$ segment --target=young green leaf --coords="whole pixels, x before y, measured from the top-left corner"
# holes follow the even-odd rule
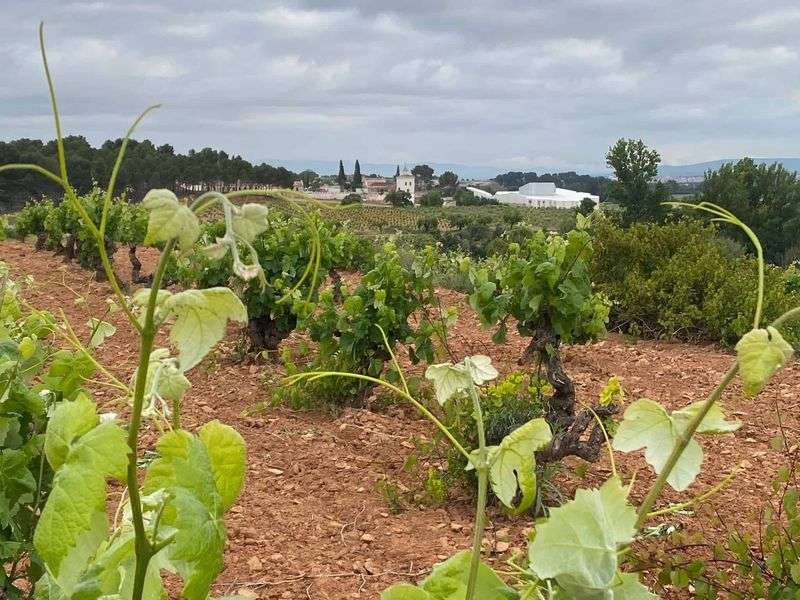
[[[465,598],[470,568],[471,551],[463,551],[435,566],[430,574],[418,587],[405,584],[394,585],[381,594],[381,600],[459,600]],[[474,598],[482,600],[506,600],[518,597],[515,591],[506,585],[500,577],[482,561],[479,565]]]
[[[267,230],[269,225],[267,221],[268,208],[261,204],[247,203],[238,208],[234,208],[232,215],[233,228],[236,236],[248,242],[252,243],[257,236]]]
[[[207,600],[210,587],[223,568],[223,553],[225,541],[225,531],[222,519],[208,510],[207,506],[187,488],[177,487],[170,490],[172,497],[169,503],[172,510],[163,517],[164,525],[174,527],[176,531],[174,540],[167,548],[167,554],[170,567],[179,573],[184,583],[181,595],[188,600]]]
[[[171,409],[171,403],[180,401],[191,385],[189,381],[179,367],[177,359],[171,357],[168,349],[159,348],[151,351],[147,374],[144,396],[143,415],[152,416],[158,407],[163,414],[168,414]],[[135,372],[131,379],[130,388],[135,389],[137,375]],[[132,403],[132,397],[128,400]]]
[[[618,552],[620,547],[631,542],[635,534],[636,510],[628,503],[626,489],[617,477],[612,477],[603,484],[600,489],[578,489],[573,501],[550,510],[550,516],[544,523],[537,525],[535,537],[529,547],[530,567],[539,579],[554,579],[563,589],[592,591],[607,590],[614,586],[618,570]],[[583,597],[579,594],[568,597]]]
[[[10,526],[12,522],[12,518],[19,511],[20,505],[33,500],[36,489],[36,480],[28,468],[29,457],[24,450],[5,448],[0,453],[0,529],[4,529]]]
[[[46,446],[55,460],[50,462],[56,472],[48,500],[43,510],[34,535],[34,545],[62,589],[69,595],[88,562],[107,535],[108,525],[106,511],[106,477],[124,479],[129,449],[123,432],[115,422],[107,422],[86,430],[91,415],[86,412],[82,401],[64,402],[56,407],[53,418],[60,426],[52,433],[48,427]],[[70,423],[70,417],[75,417],[77,424]]]
[[[113,324],[97,319],[93,317],[85,324],[91,333],[89,344],[90,348],[96,348],[102,345],[106,339],[112,336],[117,332],[116,328]]]
[[[744,383],[744,391],[746,395],[751,396],[757,395],[775,372],[786,364],[793,354],[793,347],[786,342],[777,329],[771,326],[764,329],[754,329],[743,336],[736,345],[736,349],[739,366]]]
[[[472,380],[469,370],[462,364],[443,363],[431,365],[426,369],[425,377],[433,382],[436,396],[440,405],[444,406],[449,399],[454,395],[469,388],[471,384]]]
[[[65,401],[57,405],[49,422],[45,439],[44,448],[47,459],[54,470],[58,470],[64,463],[75,440],[89,431],[99,423],[95,405],[85,394],[79,394],[74,401]]]
[[[200,235],[200,226],[198,218],[189,207],[179,201],[172,191],[164,189],[155,189],[148,192],[142,202],[142,206],[150,212],[144,244],[149,245],[177,238],[179,246],[183,252],[188,252]]]
[[[198,364],[214,345],[224,337],[228,320],[247,322],[247,312],[240,299],[229,288],[217,287],[198,290],[187,290],[170,296],[164,300],[163,308],[167,316],[175,316],[176,320],[170,331],[170,339],[179,349],[180,369],[185,372]]]
[[[218,513],[221,502],[215,481],[211,461],[205,446],[200,439],[184,430],[178,430],[165,433],[156,443],[156,451],[160,456],[149,465],[142,489],[143,494],[148,495],[161,490],[170,490],[177,487],[186,488],[205,504],[208,510],[214,514]]]
[[[615,449],[624,452],[630,452],[645,448],[645,459],[654,469],[659,474],[677,443],[678,438],[701,406],[701,402],[694,403],[669,415],[661,405],[649,399],[640,399],[631,404],[626,411],[612,443]],[[703,452],[700,445],[695,439],[691,439],[667,478],[669,485],[678,491],[684,490],[693,482],[700,470],[703,458]],[[726,421],[721,406],[714,404],[697,429],[697,433],[723,433],[737,430],[741,423]]]
[[[217,450],[217,457],[212,459],[204,442],[200,438],[182,430],[165,433],[157,442],[156,449],[160,456],[149,466],[142,490],[145,495],[166,492],[167,499],[161,522],[163,527],[175,534],[165,549],[165,568],[177,572],[184,581],[183,596],[191,600],[206,600],[210,585],[222,569],[225,534],[222,520],[223,501],[216,482],[215,464],[220,466],[225,483],[222,487],[229,502],[236,487],[235,482],[226,478],[238,478],[239,468],[236,464],[236,458],[220,453],[220,438],[226,438],[223,444],[227,445],[229,433],[215,426],[206,430],[206,437],[216,439],[211,445]]]
[[[437,399],[442,406],[454,395],[461,391],[468,390],[472,384],[480,385],[497,377],[498,372],[491,364],[491,358],[483,355],[477,355],[466,357],[460,362],[456,364],[448,363],[435,364],[428,367],[425,374],[426,378],[433,381]]]
[[[611,376],[599,396],[599,406],[608,406],[612,404],[617,404],[622,405],[624,402],[625,394],[618,376]]]
[[[235,501],[241,491],[244,480],[246,465],[246,448],[244,440],[236,430],[215,420],[202,425],[198,431],[199,437],[205,445],[210,459],[216,485],[222,501],[222,509],[227,510]]]
[[[475,356],[466,357],[463,362],[467,368],[473,380],[476,385],[482,385],[488,381],[495,379],[498,375],[498,371],[492,366],[490,357],[483,355],[473,355]]]
[[[540,418],[529,421],[505,437],[498,446],[489,447],[490,480],[493,491],[506,507],[513,509],[515,513],[521,513],[529,507],[536,497],[536,465],[534,453],[549,443],[552,438],[550,427],[544,419]],[[515,507],[513,502],[519,488],[522,495],[519,506]]]

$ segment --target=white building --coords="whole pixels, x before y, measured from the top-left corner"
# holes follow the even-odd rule
[[[585,197],[595,202],[595,208],[599,207],[600,200],[599,196],[556,187],[555,183],[549,182],[532,182],[524,185],[516,191],[500,191],[493,195],[479,189],[468,187],[468,189],[478,196],[498,199],[499,203],[525,205],[533,207],[572,208],[578,208]]]
[[[413,202],[415,195],[415,176],[405,169],[395,178],[396,191],[405,191],[409,193]]]

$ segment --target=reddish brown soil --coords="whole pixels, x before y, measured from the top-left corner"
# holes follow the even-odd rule
[[[229,534],[225,569],[213,595],[240,593],[262,598],[374,598],[392,582],[416,579],[436,562],[469,545],[473,509],[468,492],[453,490],[447,507],[414,506],[393,515],[375,485],[381,478],[418,489],[426,471],[407,473],[401,468],[412,447],[412,436],[431,438],[431,426],[401,406],[380,414],[351,408],[335,415],[329,411],[295,411],[272,407],[252,418],[244,411],[270,398],[266,378],[276,378],[268,366],[236,363],[233,359],[235,331],[229,340],[189,375],[193,385],[185,404],[184,425],[190,429],[214,417],[235,426],[248,441],[248,474],[244,492],[227,519]],[[756,527],[758,511],[769,494],[771,478],[784,457],[770,448],[769,440],[780,433],[775,410],[779,407],[790,446],[798,443],[800,368],[796,363],[782,371],[756,401],[742,398],[738,381],[725,396],[727,414],[744,422],[737,433],[701,439],[707,456],[702,473],[689,492],[693,496],[714,485],[742,460],[744,471],[708,504],[732,526]],[[732,355],[716,348],[664,342],[631,343],[615,336],[593,345],[566,348],[564,364],[576,383],[579,399],[591,403],[611,374],[620,376],[630,399],[646,396],[675,409],[710,392],[732,361]],[[25,294],[33,305],[56,312],[61,308],[77,330],[85,332],[84,321],[104,314],[108,285],[91,280],[91,274],[46,252],[35,252],[31,245],[10,241],[0,244],[0,256],[17,276],[30,273],[36,282]],[[463,313],[452,336],[457,353],[489,353],[502,372],[513,370],[526,341],[512,334],[504,347],[493,346],[458,293],[442,292],[443,304],[457,304]],[[512,519],[491,508],[486,559],[497,564],[525,547],[525,530],[533,524],[529,516]],[[127,381],[134,367],[137,339],[120,314],[111,316],[119,331],[99,352],[99,359],[119,377]],[[572,471],[578,461],[569,461],[557,480],[567,497],[576,485],[596,485],[610,474],[606,457],[580,478]],[[618,468],[627,476],[638,473],[632,499],[638,503],[653,476],[639,454],[617,455]],[[712,539],[720,535],[720,524],[701,516],[667,517],[667,521],[705,532]],[[688,494],[667,493],[660,504],[689,499]],[[117,256],[119,273],[127,273],[127,256]],[[98,401],[113,400],[109,392],[98,390]],[[689,597],[665,589],[664,597]],[[144,253],[145,273],[154,255]],[[74,293],[80,293],[87,301],[76,305]]]

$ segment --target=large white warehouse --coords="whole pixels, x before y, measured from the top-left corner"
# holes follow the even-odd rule
[[[595,202],[595,207],[599,206],[599,196],[556,187],[555,183],[549,182],[533,182],[524,185],[516,191],[500,191],[493,195],[477,188],[467,188],[475,194],[482,197],[492,197],[505,204],[516,204],[534,207],[572,208],[578,208],[585,197]]]

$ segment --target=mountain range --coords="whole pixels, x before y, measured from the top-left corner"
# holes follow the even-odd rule
[[[438,174],[448,170],[457,173],[461,179],[489,179],[508,171],[533,171],[538,173],[559,172],[574,170],[566,167],[558,168],[537,167],[521,168],[504,168],[447,163],[428,162],[429,166]],[[722,164],[739,161],[737,157],[683,165],[659,165],[659,176],[664,179],[702,178],[706,171],[719,169]],[[294,172],[298,172],[309,169],[325,176],[338,173],[338,161],[314,160],[283,160],[273,159],[265,162],[277,166],[282,166]],[[393,176],[399,166],[402,170],[405,165],[410,169],[419,162],[400,164],[360,162],[361,174],[368,175],[373,173],[385,176]],[[753,158],[757,164],[770,164],[776,162],[782,163],[787,170],[800,172],[800,158]],[[345,172],[352,173],[354,162],[344,161]],[[610,170],[591,172],[590,175],[610,175]]]
[[[725,163],[738,162],[739,158],[733,158],[729,159],[722,159],[685,165],[660,165],[659,170],[660,177],[664,179],[691,178],[702,178],[705,172],[717,170]],[[789,171],[800,172],[800,158],[752,158],[756,164],[765,164],[780,163]]]

